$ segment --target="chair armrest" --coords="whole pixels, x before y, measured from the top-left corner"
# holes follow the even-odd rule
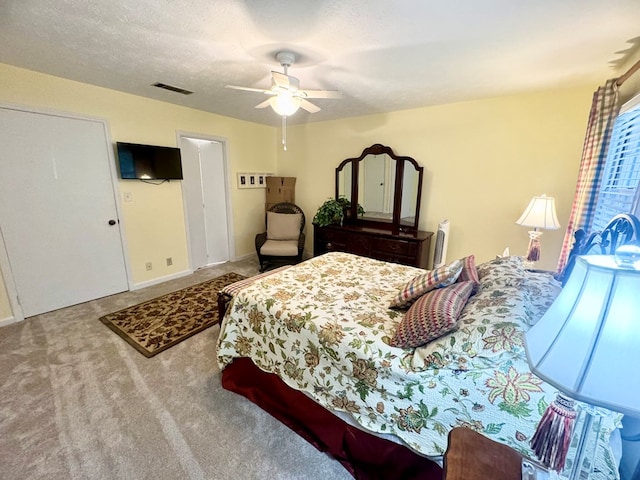
[[[258,252],[264,243],[266,243],[267,237],[267,232],[262,232],[264,233],[257,234],[255,238],[255,246],[257,250]]]
[[[303,251],[304,250],[305,240],[305,234],[303,231],[300,235],[298,242],[298,247],[299,251]]]

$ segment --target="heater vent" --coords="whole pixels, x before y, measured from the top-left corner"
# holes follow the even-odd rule
[[[193,93],[194,92],[190,91],[177,87],[170,85],[169,85],[162,83],[154,83],[153,86],[167,90],[179,93],[185,95],[189,95]]]
[[[439,225],[436,237],[436,242],[434,252],[434,259],[433,263],[434,269],[445,265],[446,261],[447,247],[448,249],[449,231],[450,225],[448,220],[443,220]]]

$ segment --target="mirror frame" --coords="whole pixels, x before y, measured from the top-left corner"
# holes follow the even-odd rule
[[[391,231],[395,233],[401,232],[416,232],[418,228],[423,178],[423,167],[412,157],[396,155],[390,147],[378,143],[364,149],[359,157],[345,159],[336,167],[335,180],[335,198],[339,199],[339,176],[343,168],[347,165],[351,165],[352,170],[351,177],[351,194],[350,199],[358,199],[358,176],[360,161],[370,154],[375,155],[387,154],[392,159],[396,161],[396,167],[393,206],[393,215],[391,223],[359,218],[357,214],[358,203],[352,201],[345,223]],[[410,163],[416,170],[418,174],[418,181],[415,219],[413,225],[400,225],[403,189],[404,171],[406,162]]]

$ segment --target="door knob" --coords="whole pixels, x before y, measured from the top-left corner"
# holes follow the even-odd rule
[[[108,221],[108,224],[112,226],[116,224],[117,223],[116,220],[112,219]]]

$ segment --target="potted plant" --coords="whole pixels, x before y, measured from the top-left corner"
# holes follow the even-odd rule
[[[321,227],[332,225],[342,225],[344,217],[348,217],[352,203],[346,198],[341,196],[336,199],[328,199],[319,207],[313,219],[313,223]],[[365,212],[362,206],[358,204],[358,216],[363,215]]]

